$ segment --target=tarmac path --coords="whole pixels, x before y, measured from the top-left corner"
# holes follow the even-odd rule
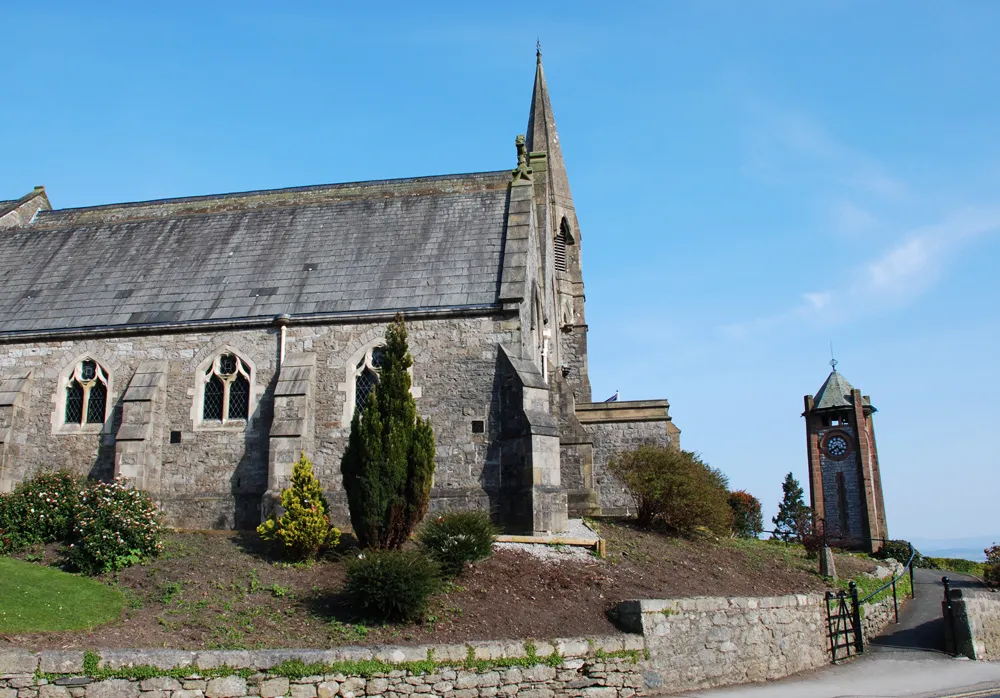
[[[980,662],[954,658],[944,652],[943,585],[940,578],[946,573],[954,588],[982,586],[975,577],[936,570],[914,569],[916,596],[901,607],[899,624],[891,624],[884,633],[866,646],[865,654],[857,660],[772,682],[685,693],[688,698],[828,698],[908,696],[912,698],[1000,698],[1000,663]]]

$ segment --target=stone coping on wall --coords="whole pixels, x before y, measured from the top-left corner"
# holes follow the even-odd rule
[[[575,414],[581,423],[656,421],[670,421],[668,400],[644,400],[640,401],[626,401],[587,403],[576,403],[575,408]]]
[[[436,664],[460,666],[472,656],[477,660],[529,659],[529,646],[540,662],[555,654],[565,659],[592,657],[627,652],[644,652],[644,641],[641,635],[622,634],[587,638],[558,638],[545,641],[533,640],[481,641],[460,644],[440,644],[409,646],[351,646],[323,649],[215,650],[125,649],[92,650],[99,658],[98,669],[115,670],[138,667],[152,667],[166,671],[189,668],[193,671],[220,669],[266,671],[284,663],[297,660],[307,665],[317,664],[330,665],[348,662],[379,661],[388,664],[402,664],[427,661],[431,657]],[[85,650],[43,650],[35,652],[24,649],[0,649],[0,676],[31,674],[81,674],[84,670]]]
[[[759,610],[818,605],[824,603],[825,597],[821,594],[794,594],[771,597],[693,597],[674,599],[628,600],[619,603],[613,612],[620,627],[628,632],[642,633],[641,618],[642,614],[706,613],[731,610]]]

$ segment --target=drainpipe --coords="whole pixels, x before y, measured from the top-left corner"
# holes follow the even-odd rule
[[[286,332],[287,326],[291,318],[288,314],[283,313],[275,316],[274,323],[279,326],[280,337],[279,354],[279,366],[284,364],[286,349]]]

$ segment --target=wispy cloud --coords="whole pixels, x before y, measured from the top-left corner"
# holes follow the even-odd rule
[[[781,108],[758,100],[747,100],[748,169],[751,175],[783,187],[799,189],[802,194],[821,204],[818,225],[825,227],[833,236],[863,239],[866,246],[845,249],[881,249],[876,254],[847,264],[837,286],[803,289],[784,309],[723,327],[724,334],[741,339],[793,323],[836,324],[905,305],[928,291],[940,279],[961,249],[978,237],[1000,230],[1000,207],[956,206],[934,210],[928,202],[935,192],[915,188],[876,157],[835,137],[820,121],[794,109]],[[912,225],[921,218],[934,223]]]
[[[906,199],[910,194],[909,185],[902,179],[895,176],[877,159],[861,150],[842,143],[818,121],[798,111],[776,107],[758,100],[747,100],[748,121],[747,138],[750,154],[748,165],[750,172],[769,180],[791,181],[807,179],[815,185],[825,185],[855,192],[860,195],[888,199]]]
[[[886,248],[877,257],[860,262],[847,275],[848,281],[840,287],[802,293],[798,301],[785,310],[748,321],[730,324],[722,329],[731,338],[743,339],[791,322],[806,322],[822,325],[839,324],[864,315],[880,312],[907,304],[929,290],[938,280],[961,249],[980,237],[1000,231],[1000,207],[962,209],[945,217],[935,224],[908,231],[901,236],[901,241]]]

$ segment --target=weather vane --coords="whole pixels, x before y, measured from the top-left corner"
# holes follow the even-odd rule
[[[540,55],[542,46],[541,45],[540,38],[536,38],[536,54]]]
[[[836,371],[836,367],[838,362],[834,357],[834,353],[832,339],[830,342],[830,347],[831,357],[830,364],[833,370]]]

